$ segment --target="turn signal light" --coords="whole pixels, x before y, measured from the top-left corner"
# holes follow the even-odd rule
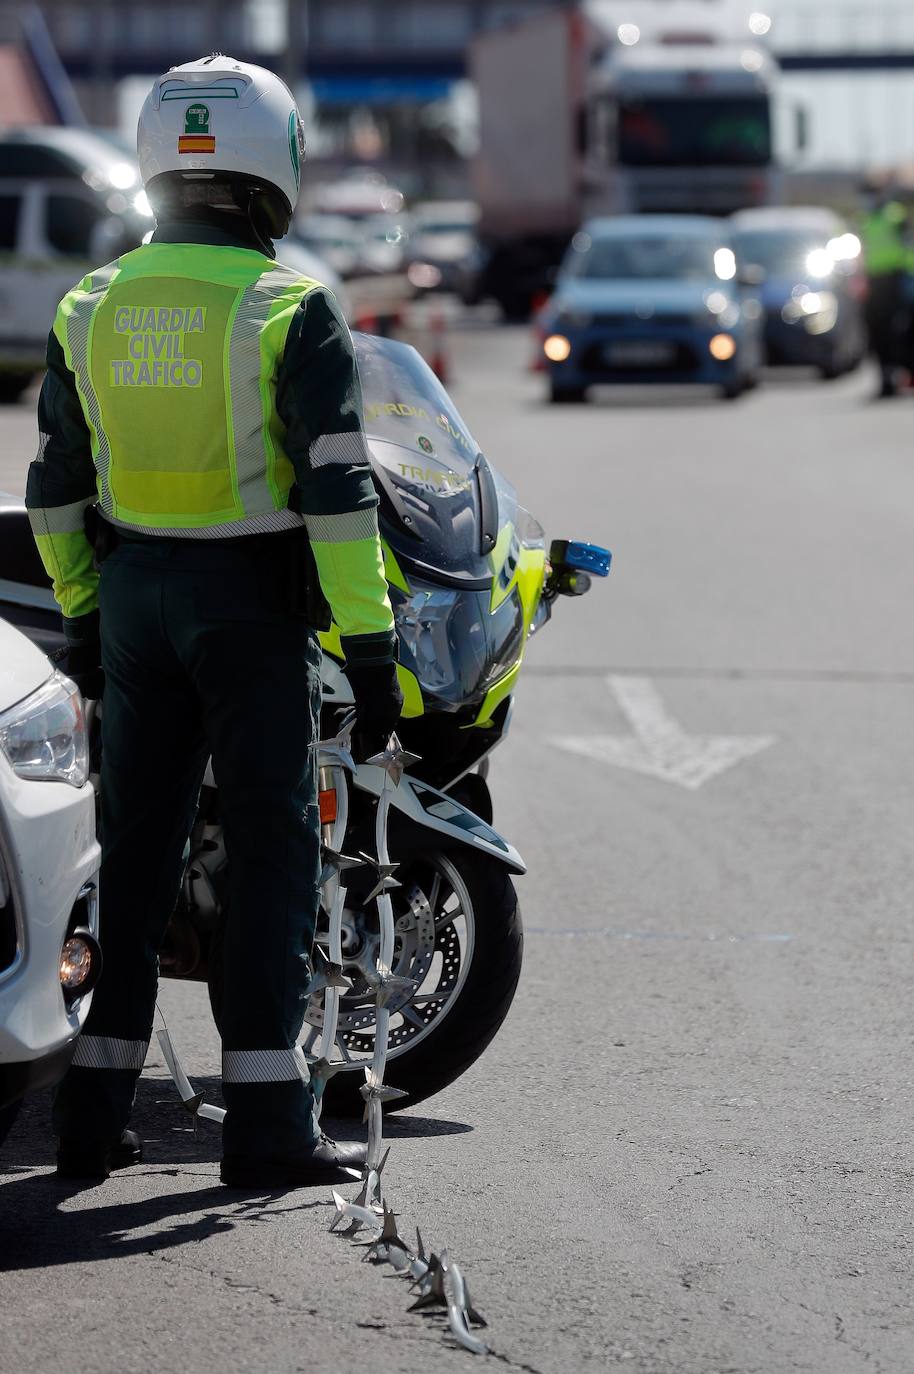
[[[335,789],[329,789],[319,791],[319,811],[321,824],[333,824],[337,818],[337,795]]]

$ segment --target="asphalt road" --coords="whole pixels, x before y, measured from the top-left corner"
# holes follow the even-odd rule
[[[454,336],[454,395],[477,439],[553,536],[591,538],[614,548],[614,574],[582,601],[563,603],[528,653],[511,738],[492,760],[497,822],[530,862],[520,884],[527,935],[525,973],[508,1022],[482,1061],[450,1090],[394,1119],[386,1188],[402,1220],[461,1261],[501,1364],[542,1374],[623,1369],[651,1374],[908,1374],[911,1368],[911,903],[913,892],[914,495],[911,403],[869,404],[866,374],[835,384],[781,381],[734,405],[692,394],[616,394],[579,409],[545,407],[521,332],[477,328]],[[403,1284],[326,1230],[333,1211],[320,1191],[240,1201],[217,1187],[218,1134],[206,1125],[195,1138],[156,1053],[149,1055],[136,1119],[148,1142],[145,1164],[82,1194],[54,1182],[46,1100],[33,1101],[4,1152],[0,1194],[0,1370],[28,1374],[76,1363],[98,1374],[226,1370],[452,1371],[473,1360],[407,1308]],[[219,1050],[200,989],[168,985],[161,1002],[193,1078],[212,1085]],[[18,489],[33,446],[33,420],[20,408],[0,413],[0,487]]]

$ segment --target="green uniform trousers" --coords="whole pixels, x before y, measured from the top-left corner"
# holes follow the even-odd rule
[[[168,538],[120,541],[102,564],[100,594],[105,689],[102,732],[100,923],[104,968],[74,1061],[54,1101],[57,1134],[108,1141],[117,1138],[129,1120],[136,1083],[152,1028],[158,973],[157,954],[181,885],[185,851],[207,758],[212,757],[228,856],[229,892],[225,939],[222,1037],[226,1151],[263,1156],[307,1148],[317,1134],[307,1071],[296,1045],[303,1019],[319,893],[319,821],[312,741],[319,737],[320,651],[315,633],[289,606],[289,538],[272,536],[213,542]]]

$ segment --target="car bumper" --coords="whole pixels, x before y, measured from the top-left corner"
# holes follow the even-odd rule
[[[91,994],[65,1002],[59,976],[61,948],[73,924],[85,925],[97,936],[96,890],[101,853],[95,835],[95,797],[91,784],[77,790],[64,783],[31,781],[18,778],[0,754],[0,1077],[6,1082],[9,1073],[28,1080],[24,1065],[36,1064],[35,1074],[41,1078],[43,1061],[49,1061],[51,1074],[64,1062],[87,1015]]]
[[[811,335],[800,323],[790,324],[777,315],[768,317],[765,328],[765,346],[767,363],[772,366],[826,366],[835,356],[841,345],[841,330],[839,324],[825,334]]]
[[[0,1062],[0,1109],[37,1090],[53,1086],[62,1079],[73,1057],[77,1041],[75,1036],[64,1046],[38,1059],[7,1063]]]
[[[750,356],[744,340],[737,334],[732,335],[737,344],[736,353],[728,361],[718,361],[709,353],[709,344],[716,331],[671,330],[650,332],[633,330],[606,332],[591,330],[582,333],[563,331],[571,344],[571,353],[566,361],[546,363],[550,378],[558,386],[577,387],[602,384],[681,384],[718,385],[730,383],[738,376],[753,371],[758,361]],[[647,362],[638,360],[641,348],[656,349],[656,358]]]

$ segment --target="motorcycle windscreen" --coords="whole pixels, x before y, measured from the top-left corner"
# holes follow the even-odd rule
[[[473,437],[443,386],[415,349],[402,342],[357,333],[353,335],[363,391],[365,429],[369,439],[381,501],[380,518],[393,550],[415,568],[442,575],[452,584],[490,585],[494,569],[491,554],[500,529],[516,517],[516,498],[510,485],[485,462]]]

